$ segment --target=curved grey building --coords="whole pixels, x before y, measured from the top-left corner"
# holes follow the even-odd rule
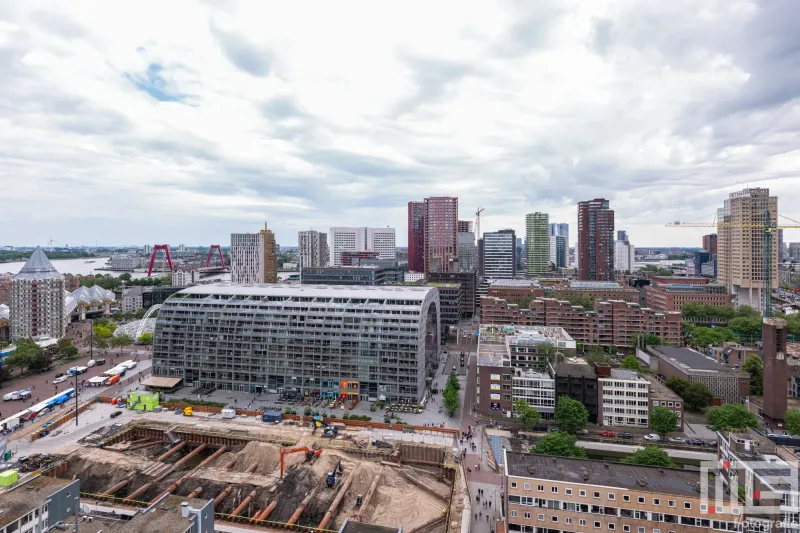
[[[157,319],[153,344],[153,374],[157,376],[181,377],[187,386],[212,386],[222,390],[257,392],[284,392],[314,396],[321,394],[327,397],[355,396],[362,400],[420,402],[438,364],[439,342],[439,294],[436,288],[412,286],[340,286],[271,284],[237,285],[221,283],[191,287],[174,294],[163,303]]]

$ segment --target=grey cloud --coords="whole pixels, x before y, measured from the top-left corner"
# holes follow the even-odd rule
[[[51,33],[67,39],[72,39],[81,38],[87,35],[87,29],[67,14],[53,11],[54,6],[50,6],[45,10],[38,10],[33,13],[32,18],[34,22]]]
[[[436,103],[444,97],[449,89],[457,85],[463,78],[477,74],[477,70],[472,64],[438,58],[426,58],[402,53],[397,56],[405,66],[410,69],[416,89],[414,94],[398,103],[395,113],[400,115],[414,111],[421,105],[432,104]]]
[[[402,168],[396,163],[379,158],[339,150],[327,149],[306,153],[302,158],[310,163],[353,175],[377,178],[395,176],[411,173],[411,169]]]
[[[212,32],[215,37],[225,56],[238,68],[254,76],[261,77],[265,77],[269,75],[272,69],[274,61],[274,57],[271,51],[260,48],[251,42],[245,37],[239,34],[226,32],[212,25]]]
[[[288,118],[299,117],[305,117],[306,113],[302,111],[297,103],[293,98],[286,96],[280,96],[272,99],[262,104],[261,108],[262,112],[266,117],[279,120]]]

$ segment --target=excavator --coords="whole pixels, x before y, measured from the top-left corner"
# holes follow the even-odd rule
[[[323,417],[319,416],[314,416],[311,422],[312,430],[312,434],[315,434],[316,430],[320,427],[324,427],[323,437],[334,438],[338,436],[339,428],[331,425],[324,421]]]
[[[341,461],[340,459],[334,467],[332,471],[327,474],[326,483],[328,487],[333,488],[337,485],[340,479],[340,475],[343,473],[343,469],[341,465]]]
[[[311,462],[321,455],[322,451],[322,447],[316,444],[311,447],[313,448],[304,447],[289,449],[281,449],[280,454],[280,476],[282,479],[284,472],[284,461],[285,455],[301,452],[305,452],[305,462]]]

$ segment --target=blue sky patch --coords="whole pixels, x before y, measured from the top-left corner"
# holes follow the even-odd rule
[[[162,66],[157,64],[150,64],[144,75],[134,76],[126,73],[126,77],[139,89],[146,92],[155,99],[168,102],[181,100],[184,95],[168,92],[167,83],[161,75]]]

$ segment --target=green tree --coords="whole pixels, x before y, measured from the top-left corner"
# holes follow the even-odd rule
[[[784,416],[785,426],[786,431],[791,435],[800,435],[800,410],[794,409],[790,409],[792,410],[787,410]]]
[[[638,359],[634,355],[630,355],[625,357],[622,362],[620,366],[621,369],[640,371],[642,370],[641,365]]]
[[[556,422],[566,433],[574,435],[588,423],[588,412],[584,405],[580,402],[572,399],[567,396],[561,396],[558,400],[555,411],[555,418]]]
[[[552,362],[555,356],[557,350],[553,344],[545,342],[537,345],[536,348],[536,353],[544,356],[548,362]]]
[[[693,410],[699,411],[706,407],[711,405],[713,401],[713,395],[709,388],[704,384],[694,382],[696,383],[690,383],[687,388],[686,388],[682,397],[686,406]]]
[[[716,407],[712,407],[707,414],[708,424],[711,429],[716,431],[737,430],[744,430],[747,428],[756,428],[760,425],[755,415],[748,410],[746,406],[739,404],[726,404]]]
[[[525,400],[520,399],[513,402],[513,416],[522,423],[525,428],[529,430],[538,424],[541,419],[539,412],[528,404]]]
[[[127,282],[131,281],[132,277],[130,273],[124,273],[120,275],[119,278],[122,281]]]
[[[763,395],[763,383],[764,371],[762,358],[756,354],[749,354],[740,369],[750,375],[750,393],[757,396]]]
[[[674,464],[666,451],[660,447],[654,446],[646,446],[645,448],[638,450],[631,455],[621,460],[621,462],[641,465],[662,467],[665,468],[674,467]]]
[[[728,324],[728,328],[734,333],[745,335],[757,335],[761,333],[762,327],[762,321],[760,315],[754,316],[738,316],[729,320]]]
[[[25,369],[34,365],[41,355],[42,349],[36,343],[29,339],[23,338],[16,341],[16,350],[12,353],[4,358],[3,364],[10,369],[19,368],[21,372]]]
[[[529,451],[532,453],[560,457],[565,457],[586,458],[586,453],[584,448],[576,445],[576,436],[563,432],[552,432],[542,437]]]
[[[444,407],[448,412],[451,416],[458,410],[460,406],[460,402],[459,395],[457,390],[449,386],[446,386],[443,392],[443,401]]]
[[[580,306],[587,310],[593,310],[595,302],[593,297],[587,294],[578,294],[572,295],[564,298],[574,306]]]
[[[690,383],[689,381],[684,379],[675,377],[672,377],[667,379],[664,383],[667,387],[677,394],[683,398],[684,394]]]
[[[130,336],[126,334],[112,336],[110,340],[111,347],[118,347],[120,356],[122,355],[122,348],[126,346],[133,344],[133,340]]]
[[[152,344],[152,333],[148,332],[146,332],[141,334],[138,338],[136,343],[140,345],[148,345]]]
[[[60,339],[59,339],[55,347],[55,352],[63,355],[65,350],[74,345],[73,344],[72,339],[65,337]]]
[[[669,433],[677,431],[678,423],[678,417],[676,413],[667,409],[669,408],[659,406],[653,409],[650,416],[650,423],[652,428],[663,438]]]
[[[70,346],[66,346],[60,354],[67,359],[73,359],[77,357],[79,353],[77,348],[73,345],[68,345]]]
[[[450,386],[451,387],[458,391],[461,389],[461,386],[455,371],[451,371],[449,375],[447,380],[446,387]]]

